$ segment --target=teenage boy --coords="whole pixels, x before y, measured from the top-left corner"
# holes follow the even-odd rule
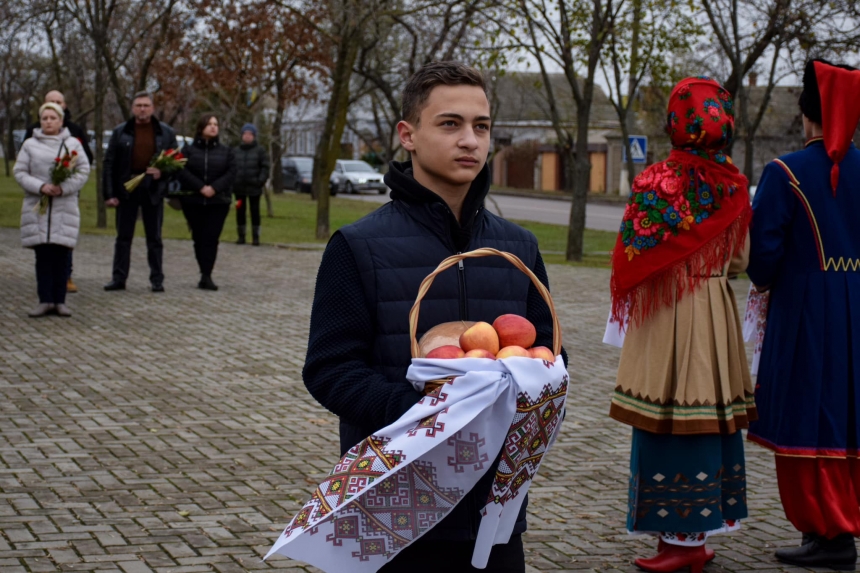
[[[308,390],[320,403],[339,417],[341,454],[366,437],[398,419],[422,397],[405,378],[411,360],[408,315],[422,280],[449,256],[487,246],[516,254],[544,284],[549,284],[535,235],[486,211],[483,204],[491,182],[487,161],[490,143],[491,116],[483,78],[478,71],[455,62],[433,62],[421,68],[410,79],[403,93],[401,122],[397,126],[402,146],[411,154],[411,162],[391,162],[385,180],[393,200],[355,223],[342,228],[331,237],[319,268],[312,312],[307,356],[303,377]],[[422,303],[418,329],[419,335],[438,323],[461,320],[491,322],[501,314],[514,313],[527,317],[537,328],[537,345],[551,346],[552,329],[549,309],[527,277],[500,257],[471,258],[440,274]],[[473,571],[470,561],[481,517],[480,510],[486,504],[495,469],[495,464],[475,487],[441,522],[382,568],[380,573],[456,571]],[[524,502],[510,543],[494,546],[486,573],[525,572],[521,535],[526,529],[526,506]]]

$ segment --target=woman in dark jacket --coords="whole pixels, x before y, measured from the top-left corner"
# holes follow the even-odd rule
[[[253,245],[260,246],[260,230],[261,226],[260,209],[260,199],[263,192],[263,187],[269,176],[270,163],[265,148],[257,142],[257,129],[253,124],[249,123],[243,126],[241,132],[241,143],[235,150],[237,169],[237,173],[233,191],[237,201],[236,205],[238,244],[245,244],[246,230],[246,207],[250,205],[250,213],[252,228],[252,239]]]
[[[187,193],[181,196],[182,209],[192,233],[195,252],[201,275],[198,287],[207,290],[218,290],[211,277],[217,254],[219,240],[231,203],[231,190],[235,177],[236,169],[234,153],[230,147],[222,145],[218,142],[219,125],[217,117],[212,114],[204,114],[197,123],[194,144],[184,146],[183,153],[188,160],[184,168],[178,175],[181,189]]]

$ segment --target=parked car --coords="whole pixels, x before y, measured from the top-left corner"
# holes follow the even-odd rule
[[[295,190],[301,193],[311,193],[311,187],[313,167],[314,162],[313,158],[305,157],[292,156],[282,158],[281,162],[282,172],[282,180],[285,188]]]
[[[330,178],[330,187],[334,192],[357,193],[365,191],[374,191],[380,194],[386,193],[388,188],[383,181],[383,175],[366,162],[357,160],[337,160]]]
[[[192,137],[180,135],[176,135],[177,144],[179,149],[183,149],[186,145],[190,145],[194,143],[194,138]]]

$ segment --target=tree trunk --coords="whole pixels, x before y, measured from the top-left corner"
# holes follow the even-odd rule
[[[577,107],[577,131],[572,172],[572,198],[566,255],[566,261],[582,261],[584,249],[584,236],[586,217],[586,206],[590,180],[590,163],[588,155],[588,119],[590,114],[591,100],[591,93],[584,93],[583,102]]]
[[[102,169],[104,118],[103,114],[105,86],[104,87],[103,64],[100,57],[95,59],[94,104],[94,129],[95,133],[94,170],[96,181],[97,221],[97,228],[107,228],[106,208],[104,199]]]
[[[283,153],[282,135],[282,127],[286,96],[283,81],[278,81],[276,85],[276,113],[272,124],[271,139],[271,163],[272,167],[271,180],[271,186],[274,192],[279,193],[283,192],[283,178],[281,166],[281,157]],[[268,216],[273,216],[273,213]]]
[[[360,36],[345,23],[342,28],[341,40],[332,76],[332,92],[327,108],[327,112],[322,135],[316,151],[313,174],[313,189],[317,202],[317,214],[316,239],[326,239],[330,236],[329,199],[329,178],[333,167],[340,154],[340,145],[346,124],[350,91],[349,86],[354,64],[357,57]]]
[[[748,133],[745,139],[744,154],[744,174],[747,178],[750,185],[753,185],[753,178],[754,168],[753,164],[754,158],[754,134]]]
[[[7,104],[6,109],[7,110],[6,117],[5,142],[4,140],[3,144],[5,171],[6,177],[11,177],[11,156],[15,153],[13,133],[12,132],[11,114],[9,112],[9,107]]]

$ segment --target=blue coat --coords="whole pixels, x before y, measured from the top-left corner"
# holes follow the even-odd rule
[[[856,453],[860,436],[860,366],[853,363],[860,358],[860,161],[860,152],[852,145],[840,166],[841,174],[835,197],[830,184],[831,162],[820,139],[811,141],[804,150],[781,157],[765,167],[753,205],[749,275],[755,285],[770,286],[771,294],[767,326],[757,381],[756,400],[760,418],[750,426],[749,438],[784,455],[844,457]]]

